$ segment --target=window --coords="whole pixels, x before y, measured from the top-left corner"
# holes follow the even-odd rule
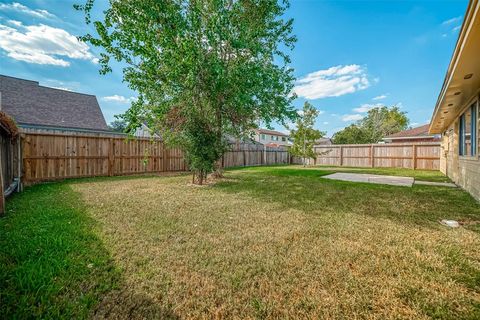
[[[475,156],[477,153],[477,104],[475,103],[470,107],[460,116],[459,131],[459,155],[466,156]]]
[[[278,136],[276,136],[272,135],[271,138],[272,141],[278,141]]]
[[[282,141],[285,142],[286,141],[286,137],[282,137]]]
[[[265,134],[261,134],[261,140],[265,140],[266,138]]]

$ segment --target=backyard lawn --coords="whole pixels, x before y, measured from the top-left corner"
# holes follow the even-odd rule
[[[0,219],[0,318],[173,318],[223,318],[228,319],[263,318],[361,318],[396,319],[405,318],[480,319],[480,205],[462,189],[426,186],[400,187],[326,180],[320,177],[340,168],[254,167],[227,171],[224,179],[207,186],[192,186],[190,175],[84,179],[38,185],[29,188],[7,201],[7,216]],[[411,175],[423,180],[444,181],[440,173],[389,169],[361,169],[365,172],[398,175]],[[443,227],[438,221],[445,218],[460,220],[464,225],[456,230]]]

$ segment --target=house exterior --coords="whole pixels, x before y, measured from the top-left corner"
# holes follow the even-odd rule
[[[327,145],[331,145],[333,144],[331,138],[326,137],[322,137],[324,138],[321,138],[315,141],[314,147],[315,146]]]
[[[71,133],[78,132],[96,134],[113,133],[108,127],[95,96],[81,93],[41,86],[38,82],[1,75],[0,76],[0,106],[1,110],[13,118],[19,128],[20,132],[58,132]]]
[[[145,123],[142,123],[135,131],[133,134],[133,136],[140,138],[160,138],[160,135],[151,130]]]
[[[435,142],[440,142],[441,138],[441,134],[430,134],[429,131],[430,124],[425,125],[401,131],[397,133],[387,136],[382,139],[385,143],[414,143]]]
[[[480,108],[479,103],[480,93],[480,0],[470,0],[454,52],[432,116],[429,130],[430,134],[442,134],[441,171],[447,175],[456,183],[472,194],[476,198],[480,200],[480,131]]]
[[[264,129],[259,129],[255,130],[254,140],[266,146],[272,147],[285,146],[291,146],[292,143],[289,141],[289,137],[288,135],[281,132],[272,130]]]

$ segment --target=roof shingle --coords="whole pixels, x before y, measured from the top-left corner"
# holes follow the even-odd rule
[[[109,130],[95,96],[41,86],[38,82],[0,75],[0,104],[1,110],[5,112],[13,118],[19,124],[26,124],[33,125],[96,130]]]
[[[288,135],[284,133],[278,131],[266,129],[259,128],[261,129],[256,129],[256,132],[260,134],[268,134],[282,136],[288,137]]]
[[[386,138],[415,137],[424,136],[428,137],[429,136],[433,136],[428,133],[429,129],[429,124],[425,125],[407,130],[401,131],[390,135],[384,138]]]

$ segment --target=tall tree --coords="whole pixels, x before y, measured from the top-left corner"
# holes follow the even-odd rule
[[[123,117],[129,122],[129,131],[144,120],[149,127],[161,133],[168,144],[179,146],[184,150],[187,162],[194,175],[194,180],[201,183],[227,148],[226,135],[238,137],[246,136],[260,121],[268,125],[274,121],[284,123],[295,119],[296,114],[291,104],[296,95],[290,95],[294,82],[293,70],[287,65],[291,62],[287,51],[292,50],[296,39],[292,34],[292,20],[284,20],[283,15],[289,4],[287,0],[111,0],[103,21],[93,21],[97,35],[88,34],[80,38],[86,42],[103,49],[100,60],[101,74],[111,71],[110,62],[112,58],[125,64],[123,70],[124,80],[139,96]],[[85,12],[86,22],[90,24],[90,14],[95,0],[87,0],[86,4],[75,7]]]
[[[334,134],[331,141],[335,144],[360,144],[369,143],[370,141],[366,136],[366,132],[361,127],[356,124],[351,124],[350,126],[346,127],[342,130]]]
[[[113,121],[107,126],[111,129],[111,130],[117,132],[121,133],[125,133],[127,128],[127,124],[125,120],[121,119],[117,119]]]
[[[336,144],[350,144],[373,143],[377,143],[384,137],[397,132],[407,129],[409,122],[405,112],[401,111],[397,106],[389,107],[384,106],[369,110],[367,115],[362,119],[340,131],[333,136],[333,142]]]
[[[291,154],[302,157],[304,167],[306,164],[306,159],[311,158],[315,159],[316,155],[313,149],[315,142],[326,134],[324,132],[314,129],[315,121],[319,113],[309,102],[305,102],[301,115],[297,118],[296,125],[296,129],[292,129],[290,135],[293,140],[293,145],[290,150]]]

